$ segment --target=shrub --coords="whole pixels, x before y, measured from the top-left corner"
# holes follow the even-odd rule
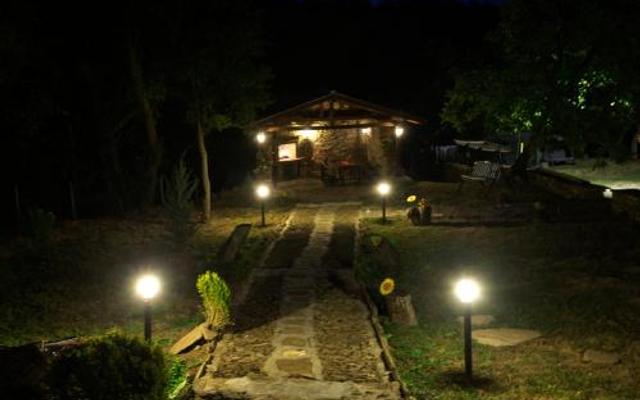
[[[163,202],[163,206],[169,218],[169,233],[172,241],[176,247],[183,247],[187,244],[197,231],[198,227],[197,223],[192,220],[191,216],[193,208],[192,198],[196,188],[197,182],[187,167],[182,159],[181,159],[172,174],[164,191]]]
[[[168,371],[168,379],[167,396],[169,399],[173,399],[177,397],[185,386],[187,382],[187,369],[185,361],[175,356],[169,356],[168,360],[170,365]]]
[[[25,227],[25,233],[38,244],[47,244],[54,230],[56,219],[55,215],[51,212],[48,212],[40,208],[33,208],[27,211],[27,223]]]
[[[138,400],[164,400],[167,396],[169,376],[167,362],[161,349],[154,345],[147,344],[138,339],[116,334],[113,334],[91,340],[82,346],[64,353],[54,360],[50,369],[48,382],[50,390],[50,398],[55,400],[70,399],[92,400],[105,399]]]
[[[216,273],[211,271],[207,271],[199,276],[196,283],[197,289],[202,299],[205,317],[207,322],[214,328],[220,329],[230,323],[230,290],[224,280]]]

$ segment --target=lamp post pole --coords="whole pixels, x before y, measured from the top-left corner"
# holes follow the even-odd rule
[[[264,198],[261,202],[261,224],[263,227],[266,226],[265,219],[265,201]]]
[[[382,198],[382,223],[385,224],[386,224],[386,196],[383,195]]]
[[[472,304],[468,303],[465,308],[464,323],[464,338],[465,370],[465,374],[467,383],[471,383],[473,379],[472,356],[472,327],[471,323],[472,309]]]
[[[144,335],[145,341],[150,342],[152,337],[152,316],[151,303],[150,299],[145,299],[144,304]]]
[[[468,279],[462,279],[456,284],[454,292],[458,298],[464,305],[464,315],[463,319],[464,325],[464,330],[463,334],[464,338],[464,353],[465,375],[467,384],[471,384],[473,379],[472,354],[472,303],[479,298],[481,289],[477,282],[475,280],[467,278]]]

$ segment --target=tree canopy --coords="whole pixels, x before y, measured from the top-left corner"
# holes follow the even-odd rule
[[[601,152],[617,158],[628,152],[628,138],[637,128],[639,122],[638,107],[640,103],[640,76],[635,72],[640,66],[640,30],[636,22],[640,19],[640,4],[632,0],[613,0],[605,2],[594,0],[512,0],[504,9],[499,27],[487,38],[487,57],[474,65],[456,72],[454,88],[450,91],[442,114],[443,120],[464,134],[471,136],[479,133],[501,135],[528,132],[539,142],[544,142],[546,138],[562,136],[577,153],[585,151],[588,144]]]

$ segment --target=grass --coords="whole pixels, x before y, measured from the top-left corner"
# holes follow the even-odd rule
[[[563,165],[551,167],[554,170],[586,180],[592,183],[609,187],[613,189],[640,189],[640,162],[636,160],[619,163],[608,161],[604,167],[597,167],[596,160],[577,160],[576,165]]]
[[[214,207],[212,220],[208,225],[202,226],[187,251],[175,251],[168,240],[162,218],[148,217],[123,220],[114,219],[67,221],[59,223],[48,246],[36,246],[27,238],[4,239],[0,245],[0,345],[14,345],[43,340],[55,340],[67,337],[100,334],[112,330],[118,330],[138,335],[142,334],[142,304],[133,291],[134,280],[146,264],[150,265],[162,278],[163,287],[160,296],[154,302],[154,339],[164,346],[168,346],[202,320],[200,302],[195,289],[195,280],[198,273],[208,268],[216,269],[234,289],[242,282],[268,244],[276,235],[288,212],[287,207],[279,207],[269,212],[270,223],[266,228],[254,227],[238,258],[233,264],[221,265],[216,262],[217,251],[236,225],[242,223],[255,223],[259,218],[259,212],[253,207]]]
[[[640,272],[637,267],[640,237],[636,227],[618,222],[556,223],[535,222],[518,227],[450,226],[414,227],[404,216],[403,208],[392,209],[392,223],[383,226],[374,215],[361,221],[364,233],[387,236],[399,251],[403,267],[396,277],[398,288],[411,292],[420,324],[417,328],[408,328],[389,323],[385,326],[402,375],[417,398],[443,399],[638,399],[640,391],[640,294],[637,289]],[[459,383],[459,372],[463,370],[461,325],[456,319],[462,310],[452,294],[453,282],[466,273],[482,281],[484,293],[476,308],[477,313],[494,315],[497,321],[491,326],[540,330],[543,338],[513,347],[493,348],[478,344],[474,346],[475,369],[484,382],[471,388]],[[473,190],[457,195],[445,184],[428,184],[423,188],[434,205],[434,210],[463,214],[470,210],[468,196],[476,196]],[[623,360],[621,364],[603,367],[581,363],[581,353],[587,349],[619,352]],[[494,198],[476,199],[475,207],[492,207],[492,202],[503,193],[495,193]],[[522,193],[526,201],[530,193]]]

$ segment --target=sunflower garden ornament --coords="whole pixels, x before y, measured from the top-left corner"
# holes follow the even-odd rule
[[[384,296],[387,296],[393,292],[395,288],[395,283],[393,279],[391,278],[385,278],[381,283],[379,289],[380,294]]]

